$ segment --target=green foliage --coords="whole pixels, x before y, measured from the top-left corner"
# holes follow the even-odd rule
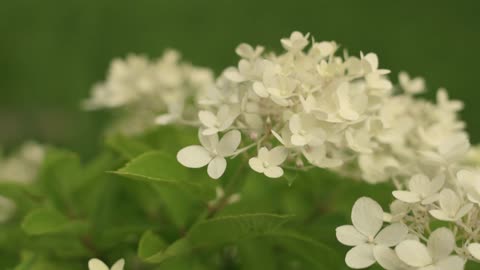
[[[218,181],[210,180],[203,169],[187,169],[176,162],[175,152],[184,145],[195,143],[196,134],[193,130],[161,127],[136,137],[115,136],[107,137],[105,149],[94,159],[83,163],[74,153],[51,148],[48,152],[37,179],[31,185],[4,183],[0,184],[0,194],[10,198],[17,203],[16,215],[8,222],[0,225],[0,269],[24,270],[86,269],[86,262],[95,256],[111,263],[123,256],[127,262],[126,269],[180,270],[185,269],[344,269],[343,255],[346,250],[335,240],[335,228],[348,222],[352,203],[359,196],[370,196],[385,204],[389,200],[383,196],[392,189],[388,185],[372,187],[362,182],[356,182],[319,169],[306,172],[289,171],[285,179],[273,180],[251,171],[241,158],[230,161],[226,174]],[[239,193],[241,200],[231,205],[224,198],[215,198],[215,190],[222,186],[226,196]]]

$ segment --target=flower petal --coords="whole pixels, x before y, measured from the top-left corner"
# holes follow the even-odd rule
[[[432,232],[428,240],[427,247],[430,253],[430,254],[434,261],[438,261],[441,259],[445,258],[450,255],[454,248],[455,244],[455,238],[453,234],[449,229],[445,228],[440,228]]]
[[[428,177],[422,174],[417,174],[412,177],[408,184],[409,190],[415,193],[422,194],[428,194],[431,190],[430,191],[431,185],[431,183]]]
[[[266,168],[265,172],[264,173],[267,177],[272,178],[277,178],[281,177],[284,173],[283,169],[282,168],[277,166],[272,166],[274,167],[270,167]]]
[[[346,255],[345,261],[346,263],[350,268],[357,269],[367,268],[375,263],[375,259],[373,255],[373,246],[369,244],[364,244],[357,246],[348,251]]]
[[[383,267],[384,269],[389,270],[405,270],[410,269],[410,267],[401,261],[396,254],[394,250],[388,247],[380,245],[376,245],[373,250],[374,257],[379,265]]]
[[[259,173],[264,173],[265,169],[263,165],[263,161],[256,157],[254,157],[249,159],[249,166],[255,171]]]
[[[109,267],[104,263],[100,260],[95,258],[90,260],[89,260],[88,264],[89,270],[109,270]]]
[[[297,114],[293,114],[295,115],[292,115],[289,121],[289,128],[292,133],[297,133],[302,129],[301,120],[300,116]]]
[[[404,240],[408,233],[408,227],[405,225],[401,223],[395,223],[386,227],[378,233],[378,234],[375,238],[375,242],[378,244],[383,245],[388,247],[392,247]]]
[[[436,263],[436,270],[463,270],[464,268],[465,262],[466,261],[458,256],[450,256]]]
[[[200,111],[198,114],[199,119],[202,124],[207,127],[213,127],[215,126],[217,122],[217,118],[215,114],[210,111]]]
[[[480,260],[480,243],[473,243],[468,246],[468,250],[472,256],[478,260]]]
[[[209,164],[207,170],[209,176],[214,179],[217,179],[221,177],[225,171],[227,166],[226,159],[222,157],[215,157]]]
[[[367,237],[360,233],[354,226],[350,225],[345,225],[337,228],[336,229],[336,236],[338,241],[343,244],[347,246],[356,246],[367,243]]]
[[[459,198],[453,190],[446,188],[440,192],[439,202],[440,206],[443,211],[444,212],[451,217],[454,217],[457,213],[461,205],[461,202]]]
[[[419,195],[419,194],[413,192],[397,190],[398,191],[393,191],[392,193],[395,198],[403,202],[410,203],[415,203],[420,201],[421,199]]]
[[[415,267],[421,267],[426,266],[432,263],[432,260],[426,246],[421,243],[417,241],[413,240],[405,240],[396,246],[395,250],[397,255],[400,259],[400,260],[409,265]]]
[[[111,270],[122,270],[124,269],[125,261],[124,259],[121,259],[117,261],[111,268]]]
[[[241,133],[237,130],[232,130],[227,133],[221,138],[219,143],[217,147],[217,152],[220,156],[225,157],[227,157],[233,155],[235,151],[238,147],[241,141]]]
[[[201,130],[198,135],[199,140],[202,146],[206,148],[208,151],[213,152],[217,147],[219,141],[218,134],[215,132],[214,134],[208,135],[203,134],[203,133]]]
[[[283,163],[286,159],[288,154],[288,150],[284,147],[282,146],[278,146],[269,151],[267,160],[269,164],[273,166],[277,166]]]
[[[433,209],[435,210],[430,210],[429,213],[434,217],[439,220],[446,221],[453,221],[454,219],[446,214],[446,213],[441,210]]]
[[[193,146],[188,146],[180,150],[177,154],[177,160],[184,166],[190,168],[200,168],[206,166],[210,162],[212,158],[210,154],[204,147],[197,145],[191,145]]]
[[[380,205],[375,201],[367,197],[362,197],[356,201],[352,209],[351,218],[353,224],[358,231],[369,237],[374,237],[378,233],[381,228],[383,224],[383,211]]]

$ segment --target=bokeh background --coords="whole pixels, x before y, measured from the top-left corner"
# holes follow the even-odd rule
[[[294,30],[309,32],[319,40],[335,40],[353,53],[374,51],[379,55],[382,67],[389,67],[395,76],[398,71],[405,70],[414,75],[425,76],[430,91],[427,97],[432,98],[437,87],[446,87],[454,98],[465,100],[466,108],[463,113],[473,142],[480,140],[480,126],[477,119],[480,113],[479,67],[480,59],[480,1],[315,1],[297,0],[293,1],[227,0],[70,0],[0,0],[0,145],[9,148],[26,139],[33,139],[72,149],[87,157],[93,154],[101,141],[101,131],[109,117],[103,112],[82,112],[79,105],[81,100],[87,97],[92,84],[103,79],[111,59],[131,53],[140,53],[155,57],[160,55],[165,48],[177,48],[192,63],[213,68],[217,73],[225,67],[237,63],[234,47],[241,42],[264,45],[275,50],[280,49],[279,39],[288,35]]]

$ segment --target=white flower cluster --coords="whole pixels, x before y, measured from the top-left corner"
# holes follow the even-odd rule
[[[88,105],[92,107],[141,107],[152,113],[162,113],[156,123],[178,123],[199,126],[199,145],[186,146],[178,152],[177,159],[183,165],[190,168],[206,167],[210,178],[219,179],[227,169],[227,159],[241,155],[249,159],[250,168],[271,178],[281,177],[286,169],[306,170],[315,167],[326,168],[373,183],[392,180],[396,188],[390,213],[385,213],[377,203],[367,198],[360,198],[352,209],[352,225],[337,228],[337,237],[341,243],[355,247],[347,254],[346,263],[353,268],[366,268],[376,262],[386,269],[462,269],[467,260],[480,261],[480,148],[471,148],[465,125],[457,116],[464,104],[449,98],[445,89],[438,89],[435,103],[415,97],[426,90],[423,78],[411,78],[405,71],[399,74],[398,85],[394,85],[386,76],[390,71],[380,68],[378,57],[373,53],[352,56],[345,52],[339,57],[337,43],[330,41],[317,42],[300,32],[293,32],[290,37],[281,39],[284,51],[279,54],[265,53],[263,47],[240,44],[235,51],[241,58],[237,66],[226,68],[214,83],[208,71],[195,72],[198,84],[189,82],[190,73],[179,67],[176,57],[167,55],[158,61],[171,68],[159,69],[142,58],[130,58],[126,62],[114,62],[107,82],[98,87]],[[175,86],[163,87],[169,79],[176,82]],[[382,229],[384,221],[391,224]],[[143,117],[151,123],[153,118]]]
[[[377,56],[371,53],[357,57],[347,55],[343,57],[334,56],[339,46],[334,42],[309,42],[309,36],[294,31],[290,37],[280,40],[286,51],[279,55],[263,53],[263,47],[253,47],[246,44],[239,45],[236,50],[241,59],[236,67],[227,68],[217,80],[216,86],[199,98],[202,109],[198,114],[201,140],[224,132],[241,131],[245,138],[242,142],[244,147],[234,152],[239,145],[238,140],[231,144],[231,157],[255,147],[259,155],[249,160],[252,169],[275,179],[283,175],[283,166],[289,163],[296,167],[306,169],[305,163],[324,168],[338,167],[355,158],[361,153],[371,153],[374,146],[373,138],[384,128],[378,113],[383,103],[391,95],[392,83],[384,76],[390,72],[379,68]],[[187,167],[202,167],[206,162],[188,148],[179,152],[178,160]],[[225,169],[225,163],[218,163],[218,167],[209,169],[218,173],[209,175],[213,178],[219,178]]]
[[[150,60],[144,56],[130,55],[125,59],[117,59],[112,62],[106,81],[94,86],[91,97],[84,102],[84,107],[91,110],[96,109],[112,109],[121,114],[117,123],[111,128],[115,131],[127,134],[134,134],[142,132],[154,125],[155,121],[160,124],[165,124],[182,121],[196,115],[195,106],[184,106],[193,102],[198,92],[205,92],[213,83],[213,73],[208,69],[196,67],[188,63],[181,62],[179,53],[168,49],[160,59]]]
[[[28,184],[35,180],[40,166],[43,161],[45,153],[43,146],[33,142],[26,142],[14,153],[5,158],[0,157],[0,182],[15,182],[24,184]],[[13,214],[15,210],[15,203],[8,198],[0,195],[0,223],[6,222]]]
[[[457,146],[468,146],[468,140],[464,130],[464,123],[458,120],[457,113],[463,106],[459,101],[449,101],[445,90],[440,89],[437,94],[437,104],[414,98],[415,94],[422,93],[426,88],[422,78],[411,78],[403,71],[399,76],[399,86],[395,88],[385,75],[390,71],[380,68],[377,56],[371,53],[357,57],[346,54],[342,57],[335,55],[339,45],[332,41],[321,42],[309,41],[309,36],[294,31],[290,37],[280,40],[285,50],[282,54],[264,53],[264,47],[240,44],[235,51],[242,58],[236,67],[228,67],[217,80],[216,86],[198,92],[198,117],[200,126],[199,136],[203,146],[193,146],[182,149],[177,157],[180,163],[190,168],[198,168],[209,164],[208,171],[212,178],[219,178],[226,169],[225,157],[234,157],[244,152],[252,153],[251,148],[256,148],[256,156],[249,160],[250,168],[271,178],[283,176],[284,168],[306,169],[314,167],[329,168],[344,174],[348,174],[372,183],[386,181],[393,178],[404,179],[425,169],[424,160],[434,163],[443,162],[438,155],[451,160],[464,149]],[[203,142],[213,139],[217,141],[218,133],[237,133],[231,142],[229,155],[209,150]]]
[[[342,226],[337,229],[337,239],[343,244],[355,247],[347,253],[346,262],[349,267],[359,269],[368,267],[376,262],[387,270],[408,269],[420,269],[447,270],[464,269],[464,265],[467,260],[480,261],[480,169],[477,162],[476,167],[464,165],[460,162],[468,152],[468,146],[464,145],[465,141],[451,141],[448,151],[428,152],[423,153],[424,159],[429,161],[424,164],[435,164],[432,168],[426,165],[423,173],[414,174],[406,181],[396,181],[397,190],[393,191],[393,196],[397,199],[390,205],[390,213],[384,213],[378,203],[368,198],[359,198],[352,209],[352,218],[353,226]],[[376,239],[385,231],[389,232],[389,236],[382,235],[381,239],[387,238],[393,242],[386,243]],[[391,224],[376,236],[384,221]],[[440,224],[445,227],[435,229]]]

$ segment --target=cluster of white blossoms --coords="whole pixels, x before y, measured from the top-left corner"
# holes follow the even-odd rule
[[[90,107],[142,107],[152,113],[162,113],[156,120],[157,124],[176,123],[197,126],[200,144],[185,147],[178,152],[177,159],[182,165],[191,168],[206,167],[210,178],[218,179],[225,173],[229,159],[239,156],[246,157],[251,169],[272,178],[280,178],[286,169],[306,170],[317,167],[325,168],[372,183],[392,181],[396,188],[392,195],[396,200],[392,203],[390,213],[385,213],[377,203],[368,198],[361,198],[356,202],[352,212],[352,225],[337,228],[337,236],[340,242],[353,248],[347,253],[346,262],[351,268],[366,268],[376,262],[386,269],[432,269],[447,270],[463,269],[466,260],[480,261],[480,148],[471,148],[465,125],[457,115],[463,107],[462,102],[449,99],[446,89],[438,89],[435,103],[416,97],[427,90],[423,78],[412,78],[405,72],[399,73],[397,85],[388,79],[389,70],[381,68],[376,54],[370,53],[353,56],[345,52],[339,56],[339,45],[332,41],[318,42],[299,32],[294,32],[287,38],[280,39],[284,50],[279,54],[265,53],[263,47],[240,44],[235,51],[241,58],[236,67],[228,67],[214,82],[209,71],[189,67],[197,83],[191,83],[177,62],[177,58],[167,53],[159,62],[171,68],[158,69],[143,58],[133,57],[124,62],[114,62],[109,79],[95,90],[94,96],[88,103]],[[168,87],[162,87],[168,79],[177,82]],[[155,122],[151,117],[145,120]],[[384,223],[390,224],[382,229]]]
[[[197,92],[199,135],[202,146],[190,146],[181,150],[176,158],[185,166],[197,169],[208,164],[208,174],[215,179],[219,178],[227,168],[226,158],[244,153],[250,157],[249,164],[253,170],[272,178],[282,177],[285,167],[304,170],[315,167],[328,168],[373,183],[396,179],[404,179],[425,169],[424,160],[432,163],[444,162],[436,157],[447,151],[463,151],[456,146],[468,146],[468,138],[464,131],[464,123],[459,120],[457,114],[463,103],[449,100],[444,88],[437,91],[437,104],[413,97],[426,89],[423,78],[411,78],[403,71],[399,76],[399,85],[395,86],[386,76],[390,71],[379,68],[379,61],[374,53],[362,54],[358,57],[349,55],[337,56],[338,45],[332,41],[317,42],[308,40],[310,36],[295,32],[280,41],[285,50],[282,54],[264,53],[264,47],[240,44],[235,51],[241,58],[237,67],[226,68],[216,82],[215,86]],[[222,151],[218,152],[203,143],[210,140],[218,141],[218,136],[235,132],[236,136],[225,136],[233,140],[224,142],[223,147],[229,147],[228,156]]]
[[[384,213],[379,204],[368,198],[359,198],[352,209],[352,226],[342,226],[337,229],[337,239],[343,244],[354,247],[347,253],[346,262],[349,267],[359,269],[368,267],[376,262],[386,270],[416,269],[449,270],[464,269],[465,262],[469,260],[480,262],[480,163],[478,159],[472,159],[467,138],[457,134],[439,145],[436,151],[419,148],[419,154],[415,160],[417,164],[410,177],[394,179],[396,190],[391,193],[396,200],[391,204],[389,213]],[[378,233],[384,222],[391,223],[385,229]],[[387,243],[384,239],[392,241]],[[404,176],[408,175],[406,170]]]
[[[91,110],[98,109],[110,109],[120,114],[113,126],[112,131],[128,134],[138,134],[153,126],[156,122],[160,124],[166,124],[174,122],[186,123],[197,115],[196,106],[190,105],[196,103],[195,99],[198,92],[203,92],[213,85],[213,73],[208,69],[197,67],[185,62],[181,62],[179,53],[173,50],[167,50],[159,59],[151,60],[143,56],[130,55],[125,59],[115,59],[111,64],[106,81],[95,85],[90,98],[84,102],[84,108]]]
[[[40,166],[44,159],[45,151],[44,147],[34,142],[25,142],[18,150],[7,157],[0,157],[0,182],[14,182],[24,184],[28,184],[35,180]],[[0,223],[7,222],[13,214],[15,210],[15,205],[13,201],[6,197],[0,195]]]

